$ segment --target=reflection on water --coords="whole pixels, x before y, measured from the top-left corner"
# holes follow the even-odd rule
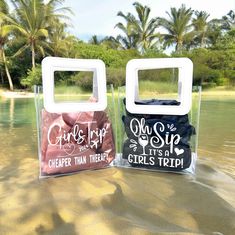
[[[164,173],[148,172],[115,168],[89,172],[84,172],[72,176],[38,181],[37,140],[34,107],[33,99],[8,99],[0,101],[0,202],[0,234],[136,234],[153,234],[166,232],[168,234],[219,234],[235,234],[235,141],[234,119],[235,115],[235,99],[222,99],[217,101],[213,98],[203,100],[202,106],[199,148],[200,159],[198,164],[196,177]]]
[[[0,109],[0,127],[1,159],[3,161],[9,162],[9,160],[20,161],[25,157],[34,158],[35,160],[35,155],[37,152],[37,138],[36,125],[35,114],[34,103],[33,99],[7,99],[5,100],[1,100]]]

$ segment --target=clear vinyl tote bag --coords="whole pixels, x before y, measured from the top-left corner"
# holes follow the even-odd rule
[[[195,173],[195,163],[197,155],[197,140],[199,119],[200,101],[200,89],[192,93],[193,64],[188,58],[161,58],[159,59],[139,59],[131,60],[127,65],[125,95],[119,87],[119,113],[120,113],[118,133],[118,149],[120,153],[117,158],[116,164],[123,167],[132,167],[144,169]],[[178,93],[174,94],[179,97],[175,99],[166,99],[162,98],[154,99],[139,99],[139,82],[138,75],[140,70],[144,71],[156,69],[173,69],[178,69]]]
[[[81,170],[105,168],[111,165],[115,157],[115,145],[112,127],[111,120],[108,114],[112,113],[113,105],[113,99],[107,98],[105,66],[101,60],[75,59],[48,57],[42,61],[42,69],[43,87],[35,87],[35,101],[37,114],[38,134],[38,143],[40,167],[40,178],[45,177],[54,176],[73,173]],[[89,71],[93,73],[93,92],[89,100],[85,102],[69,101],[55,102],[54,73],[57,71]],[[114,95],[111,92],[110,96]]]

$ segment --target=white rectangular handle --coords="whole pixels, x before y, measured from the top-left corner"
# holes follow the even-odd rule
[[[49,112],[55,113],[70,112],[76,112],[83,111],[85,112],[90,111],[100,111],[104,110],[107,106],[106,85],[106,78],[105,65],[102,60],[90,59],[73,59],[54,57],[46,57],[42,62],[42,75],[43,85],[44,105],[45,109]],[[93,82],[93,95],[97,98],[97,102],[88,102],[84,103],[72,102],[55,102],[54,97],[54,71],[91,71],[94,73]]]
[[[135,59],[128,62],[126,69],[126,106],[127,110],[131,113],[147,114],[172,115],[183,115],[188,113],[191,109],[192,93],[193,69],[193,64],[191,60],[187,58],[158,58],[156,59]],[[140,105],[135,103],[136,99],[138,96],[138,70],[159,69],[163,68],[178,68],[179,70],[178,77],[179,97],[180,105]]]

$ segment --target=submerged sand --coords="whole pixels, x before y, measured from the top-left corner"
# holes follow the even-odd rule
[[[0,198],[1,202],[0,211],[0,234],[121,234],[235,234],[235,183],[234,179],[200,161],[198,164],[196,177],[167,173],[140,171],[132,169],[122,169],[112,168],[101,170],[81,172],[75,175],[44,180],[38,180],[38,161],[26,157],[13,166],[6,158],[0,169]]]

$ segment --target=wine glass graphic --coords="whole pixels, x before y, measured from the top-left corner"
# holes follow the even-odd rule
[[[146,134],[140,134],[138,138],[138,141],[141,146],[142,146],[143,150],[143,154],[141,155],[147,155],[145,152],[145,148],[148,144],[148,135]]]

